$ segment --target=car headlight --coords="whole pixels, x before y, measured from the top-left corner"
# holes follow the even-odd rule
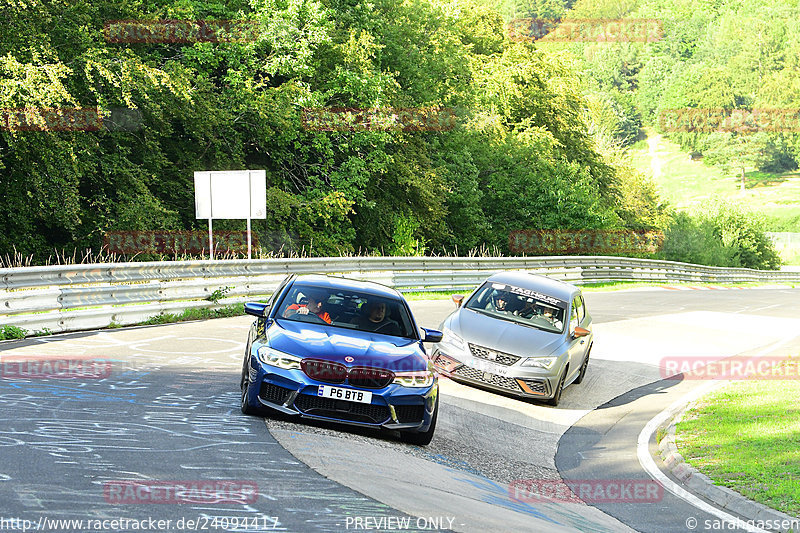
[[[424,371],[406,372],[396,372],[395,375],[394,383],[406,387],[428,387],[432,385],[434,380],[434,373],[429,370]]]
[[[443,330],[443,335],[442,339],[441,344],[454,348],[462,352],[468,352],[467,344],[462,338],[457,335],[450,329],[445,327]]]
[[[435,378],[434,365],[429,359],[427,365],[427,370],[421,371],[395,372],[395,378],[393,383],[406,387],[430,387],[433,383]]]
[[[273,349],[262,345],[257,351],[258,357],[261,362],[267,365],[275,366],[280,368],[289,370],[294,369],[300,369],[301,358],[282,352]]]
[[[556,357],[533,357],[527,359],[521,363],[521,366],[526,367],[537,367],[547,369],[551,368],[554,363],[558,358]]]

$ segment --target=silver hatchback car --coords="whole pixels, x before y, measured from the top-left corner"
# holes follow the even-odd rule
[[[460,294],[452,296],[458,308],[442,322],[443,339],[434,348],[432,358],[438,370],[453,380],[523,397],[545,400],[552,405],[558,405],[563,388],[573,383],[580,384],[586,373],[593,340],[590,316],[586,309],[581,292],[576,286],[538,275],[516,271],[499,273],[490,277],[465,300]]]

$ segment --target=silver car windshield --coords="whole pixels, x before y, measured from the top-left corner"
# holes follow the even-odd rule
[[[563,333],[567,303],[559,299],[530,290],[501,283],[493,283],[487,282],[476,291],[464,307],[486,315],[532,327],[558,333]]]

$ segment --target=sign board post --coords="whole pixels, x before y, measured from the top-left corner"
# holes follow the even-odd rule
[[[214,260],[214,248],[212,230],[213,219],[247,219],[248,260],[252,257],[251,218],[266,219],[266,175],[265,170],[243,170],[241,171],[202,171],[194,173],[196,219],[208,219],[210,259]]]

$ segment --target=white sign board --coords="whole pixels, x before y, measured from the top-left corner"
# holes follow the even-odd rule
[[[244,170],[242,171],[208,171],[194,172],[196,219],[266,219],[266,175],[265,170]]]
[[[203,171],[194,173],[196,219],[209,219],[209,236],[210,258],[214,258],[214,251],[212,231],[212,219],[247,219],[248,249],[248,259],[251,258],[251,234],[250,221],[254,218],[266,219],[266,175],[265,170],[244,170],[240,171]]]

